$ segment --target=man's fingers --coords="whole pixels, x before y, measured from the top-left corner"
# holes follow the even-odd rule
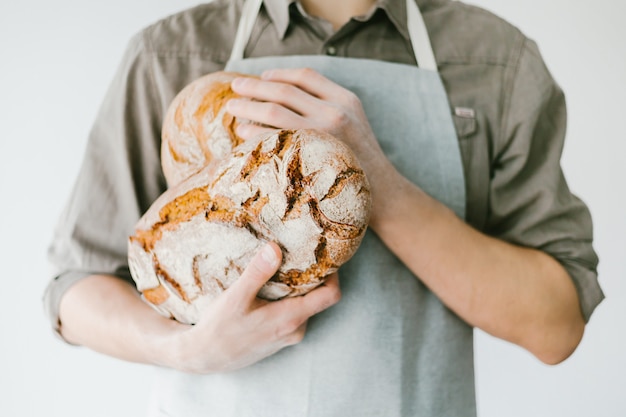
[[[307,325],[307,321],[304,321],[295,331],[285,337],[283,341],[286,346],[294,345],[300,343],[304,339],[306,332]]]
[[[303,296],[305,303],[305,309],[310,316],[314,315],[334,305],[340,301],[341,297],[341,291],[339,281],[339,276],[336,272],[330,275],[329,275],[324,284]]]
[[[341,292],[337,273],[333,273],[327,279],[325,283],[305,295],[286,299],[268,305],[269,308],[275,308],[279,310],[274,313],[282,316],[287,320],[297,323],[302,323],[312,316],[317,314],[340,301],[341,297]]]
[[[280,248],[274,243],[270,242],[261,248],[254,256],[249,264],[239,278],[228,290],[231,295],[244,303],[249,304],[255,300],[257,294],[261,288],[275,273],[279,268],[282,258],[282,254]]]
[[[303,115],[312,108],[319,104],[319,100],[310,94],[295,86],[287,83],[269,81],[246,77],[241,77],[233,80],[231,84],[233,91],[242,96],[251,98],[257,101],[277,103],[298,114]]]
[[[267,126],[281,128],[296,128],[302,124],[302,117],[298,114],[280,104],[273,102],[265,102],[235,99],[227,101],[226,107],[227,111],[234,116],[240,119],[245,119]]]
[[[262,80],[289,84],[296,86],[302,90],[322,100],[331,102],[342,103],[347,90],[315,71],[309,68],[302,68],[298,69],[276,69],[264,71],[261,77]]]
[[[236,131],[237,135],[245,140],[249,140],[259,135],[271,132],[275,132],[277,129],[265,127],[250,123],[244,123],[246,124],[241,124],[237,126]]]

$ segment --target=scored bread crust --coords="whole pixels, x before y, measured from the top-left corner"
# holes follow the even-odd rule
[[[204,76],[187,85],[175,98],[170,105],[164,119],[162,132],[161,161],[163,172],[169,186],[175,185],[207,165],[211,160],[227,158],[233,149],[244,141],[234,132],[239,121],[226,111],[225,105],[228,100],[235,98],[243,99],[231,89],[231,81],[238,77],[253,77],[253,76],[231,72],[218,71]]]
[[[323,283],[327,276],[352,257],[358,248],[367,228],[371,203],[369,184],[356,158],[348,146],[329,134],[314,130],[281,130],[244,141],[234,133],[238,121],[224,111],[226,100],[237,97],[230,87],[231,81],[242,74],[218,72],[200,78],[183,89],[169,107],[163,125],[162,165],[169,187],[152,205],[139,221],[128,243],[128,257],[131,273],[143,298],[160,313],[184,323],[194,324],[206,306],[238,278],[256,253],[267,241],[277,242],[283,254],[283,261],[277,273],[263,287],[258,295],[269,300],[304,294]]]
[[[335,271],[355,253],[366,230],[371,202],[368,182],[356,159],[347,146],[330,135],[314,130],[284,130],[258,137],[239,146],[229,159],[215,160],[203,169],[161,195],[137,224],[135,234],[129,239],[129,261],[132,274],[145,299],[161,312],[185,323],[194,323],[198,318],[199,311],[237,279],[250,261],[253,254],[267,241],[275,241],[283,250],[283,262],[278,272],[262,289],[258,296],[272,300],[302,294],[321,284],[327,275]]]

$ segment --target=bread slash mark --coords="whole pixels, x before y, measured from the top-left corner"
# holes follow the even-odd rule
[[[215,220],[229,222],[234,222],[236,214],[232,200],[222,196],[211,197],[208,193],[205,186],[191,190],[177,197],[162,207],[159,213],[160,220],[153,225],[151,229],[145,230],[136,230],[135,235],[130,237],[130,241],[139,243],[146,252],[151,252],[154,248],[157,242],[162,238],[163,232],[176,230],[179,224],[190,220],[196,216],[203,213],[207,221],[211,221]]]
[[[323,213],[319,208],[318,202],[312,200],[309,201],[309,205],[312,217],[321,229],[324,230],[323,235],[329,238],[343,240],[355,239],[359,237],[365,229],[366,225],[359,227],[349,224],[335,222],[329,219]]]
[[[356,175],[364,176],[363,171],[351,168],[344,171],[340,172],[324,197],[321,198],[320,201],[327,199],[331,199],[339,195],[344,188],[348,179]]]
[[[182,287],[176,280],[172,278],[166,270],[162,268],[159,261],[154,254],[153,259],[154,271],[159,278],[161,282],[167,283],[172,290],[177,293],[179,297],[185,301],[185,302],[190,303],[190,299]]]
[[[306,284],[319,283],[323,282],[326,275],[328,275],[329,271],[336,269],[338,266],[330,261],[330,255],[327,249],[327,242],[326,238],[322,236],[315,250],[316,262],[303,271],[294,269],[286,271],[280,271],[275,278],[271,279],[291,286],[297,286]]]

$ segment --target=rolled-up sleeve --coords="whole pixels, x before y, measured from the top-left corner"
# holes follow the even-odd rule
[[[52,268],[51,279],[44,294],[44,308],[55,330],[59,330],[59,304],[64,292],[76,282],[91,274],[102,274],[113,275],[132,282],[127,265],[127,239],[139,217],[165,188],[159,160],[160,130],[163,109],[152,79],[150,56],[145,50],[143,32],[132,39],[106,95],[90,133],[82,165],[68,202],[59,218],[48,253],[48,258]]]
[[[566,111],[564,95],[549,73],[534,43],[528,40],[521,53],[505,104],[505,110],[501,133],[494,146],[489,199],[489,211],[486,233],[516,244],[539,249],[551,255],[563,265],[571,277],[578,293],[583,316],[587,322],[595,308],[604,297],[597,278],[598,258],[592,246],[592,222],[588,208],[582,201],[570,192],[560,165],[566,127]]]

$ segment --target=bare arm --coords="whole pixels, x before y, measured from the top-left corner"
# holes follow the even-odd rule
[[[540,251],[516,246],[480,233],[463,222],[450,210],[424,193],[394,170],[388,169],[386,176],[381,179],[371,226],[386,244],[444,303],[469,323],[495,336],[524,347],[545,363],[554,364],[563,361],[575,350],[583,335],[584,322],[579,305],[577,292],[566,270],[555,259]]]
[[[223,372],[242,368],[258,361],[287,346],[300,342],[304,336],[308,318],[338,302],[340,298],[337,274],[331,276],[325,284],[304,296],[286,299],[271,303],[256,298],[259,289],[276,271],[280,263],[280,249],[271,243],[258,253],[238,280],[213,303],[194,326],[184,325],[159,315],[141,300],[132,286],[112,276],[96,275],[85,278],[71,287],[63,297],[60,308],[61,332],[69,342],[85,346],[102,353],[128,361],[158,365],[195,373]]]
[[[372,185],[373,205],[371,227],[394,253],[450,308],[471,325],[476,326],[495,336],[522,346],[546,363],[557,363],[568,357],[579,343],[584,327],[577,294],[569,276],[562,266],[551,257],[539,251],[515,246],[481,234],[460,220],[449,210],[399,174],[387,159],[378,145],[357,98],[350,92],[310,70],[276,70],[265,74],[262,80],[242,79],[233,83],[233,88],[237,93],[258,100],[253,102],[232,100],[228,105],[229,111],[238,117],[249,119],[270,126],[285,128],[316,128],[330,132],[343,139],[357,154]],[[238,132],[245,137],[251,137],[265,128],[253,125],[243,125]]]
[[[166,361],[162,345],[170,333],[179,331],[182,325],[159,315],[141,300],[134,287],[114,276],[94,275],[76,282],[63,296],[60,306],[61,331],[64,338],[70,343],[87,346],[99,352],[125,360],[140,363],[161,364]]]

